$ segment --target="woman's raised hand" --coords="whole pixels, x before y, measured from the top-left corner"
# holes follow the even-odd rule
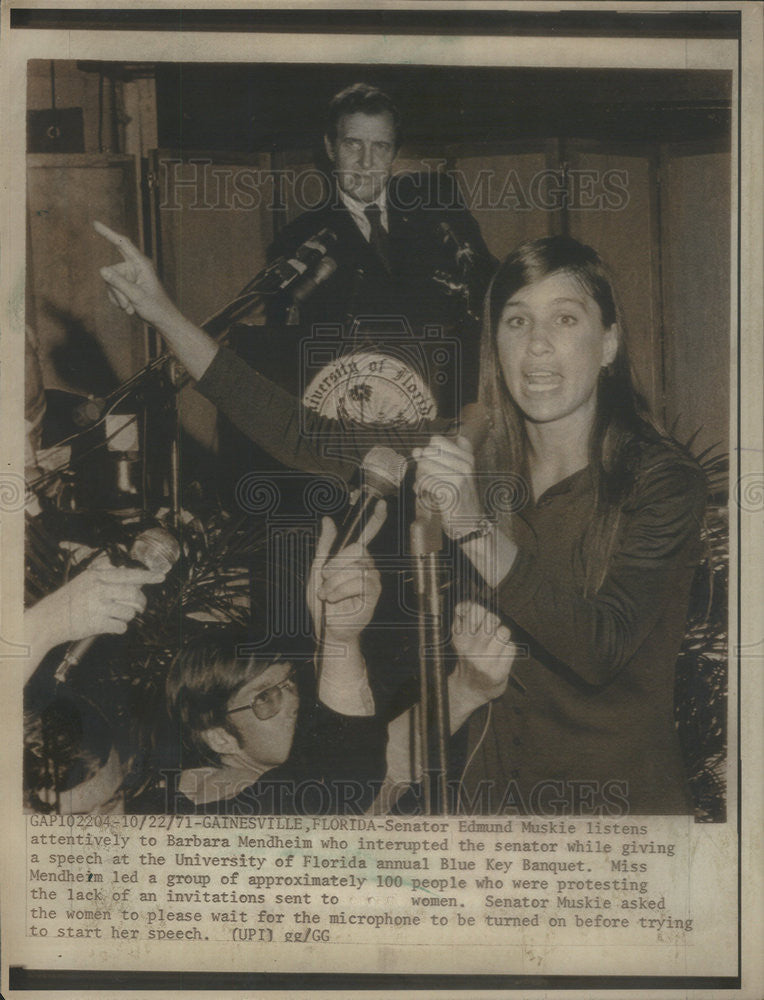
[[[455,683],[451,693],[458,692],[465,711],[472,710],[480,705],[501,695],[506,688],[511,668],[517,654],[517,646],[512,642],[509,629],[501,623],[500,619],[481,605],[471,601],[458,603],[455,609],[452,633],[452,640],[455,651],[459,657],[459,662],[454,674]]]
[[[93,225],[96,231],[116,247],[123,258],[121,262],[100,268],[100,274],[109,287],[109,298],[131,316],[135,312],[145,321],[161,329],[168,317],[177,311],[158,279],[151,261],[126,236],[117,233],[98,221],[94,221]]]
[[[319,630],[323,608],[326,642],[349,642],[357,639],[372,617],[381,592],[381,578],[367,547],[379,531],[386,517],[387,509],[385,501],[377,502],[358,540],[330,559],[329,553],[337,534],[336,526],[329,517],[324,518],[308,583],[308,605],[317,631]]]
[[[191,377],[199,381],[218,352],[218,345],[206,332],[186,319],[168,296],[157,277],[152,264],[126,236],[116,233],[98,221],[93,223],[95,230],[116,247],[123,258],[121,262],[100,268],[100,274],[108,285],[110,298],[129,314],[137,313],[144,321],[155,327]]]
[[[466,437],[460,436],[454,439],[441,436],[433,436],[427,446],[413,449],[412,454],[417,463],[415,486],[417,496],[426,508],[440,514],[444,530],[453,540],[462,537],[478,528],[485,515],[477,494],[475,479],[475,460],[471,444]]]

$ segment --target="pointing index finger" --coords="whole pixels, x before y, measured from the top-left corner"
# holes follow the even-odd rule
[[[118,249],[126,261],[142,262],[144,258],[143,255],[127,236],[117,233],[98,220],[94,220],[93,225],[94,229]]]

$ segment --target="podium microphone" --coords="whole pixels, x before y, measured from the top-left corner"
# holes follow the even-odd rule
[[[292,288],[291,292],[293,305],[299,305],[305,302],[319,286],[329,279],[336,271],[338,266],[333,257],[326,256],[319,261],[312,273],[305,274]]]
[[[265,294],[274,294],[284,290],[302,276],[311,271],[321,260],[327,256],[337,240],[336,234],[326,226],[316,234],[305,240],[293,253],[290,257],[282,257],[270,264],[250,283],[256,291]]]
[[[322,257],[315,267],[304,275],[290,287],[291,301],[287,314],[286,325],[290,326],[299,324],[299,313],[301,305],[314,293],[319,286],[333,276],[338,266],[336,261],[330,256]]]

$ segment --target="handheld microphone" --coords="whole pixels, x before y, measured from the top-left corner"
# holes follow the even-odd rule
[[[165,528],[155,526],[142,532],[135,538],[129,554],[134,561],[139,562],[151,571],[167,573],[177,561],[180,555],[180,546],[176,538]],[[70,643],[65,654],[55,672],[54,679],[62,684],[73,666],[77,665],[93,644],[98,636],[94,635]]]
[[[180,546],[176,537],[168,530],[159,526],[154,526],[143,531],[136,537],[130,550],[130,558],[140,563],[148,569],[155,572],[167,573],[176,563],[180,555]]]
[[[329,552],[330,558],[336,555],[359,538],[367,516],[375,503],[380,499],[396,492],[404,478],[407,464],[406,459],[388,446],[374,446],[366,455],[361,466],[361,484],[358,496],[348,511],[340,530]]]

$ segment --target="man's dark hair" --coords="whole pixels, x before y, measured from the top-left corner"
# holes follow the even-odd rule
[[[399,111],[389,95],[378,88],[359,82],[344,89],[333,97],[328,108],[326,128],[326,136],[331,143],[336,142],[339,119],[346,115],[361,113],[372,116],[387,113],[391,115],[396,139],[396,150],[400,145],[401,120]]]
[[[230,698],[247,683],[280,659],[277,655],[258,657],[245,652],[249,641],[247,635],[236,630],[223,629],[214,636],[207,635],[184,646],[176,656],[168,675],[166,689],[168,710],[172,721],[180,725],[184,738],[207,759],[216,765],[220,765],[220,757],[208,745],[202,734],[208,729],[221,727],[239,739],[239,732],[231,716],[227,714]]]

